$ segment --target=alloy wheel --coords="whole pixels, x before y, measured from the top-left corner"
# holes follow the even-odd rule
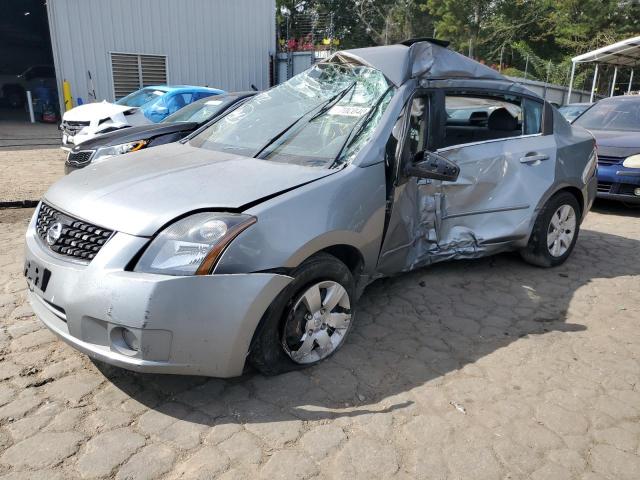
[[[551,218],[547,233],[547,246],[550,254],[554,257],[560,257],[564,255],[571,246],[575,234],[577,222],[576,215],[572,206],[564,204],[560,206],[555,212]]]
[[[337,282],[326,280],[317,283],[308,288],[296,301],[288,315],[284,326],[282,338],[282,346],[287,354],[295,363],[302,364],[314,363],[325,358],[335,351],[342,343],[351,324],[350,298],[345,288]]]

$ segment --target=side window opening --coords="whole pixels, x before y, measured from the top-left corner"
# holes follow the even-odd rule
[[[524,98],[522,103],[523,111],[523,135],[530,135],[542,133],[542,121],[544,104],[538,101],[526,98]]]
[[[440,143],[439,148],[484,141],[510,138],[532,133],[540,129],[542,114],[541,103],[538,113],[534,107],[536,102],[531,102],[532,106],[528,108],[528,102],[519,97],[511,95],[489,94],[491,95],[462,93],[447,93],[445,100],[446,117],[445,121],[444,136]],[[539,117],[536,125],[535,117],[536,112]],[[523,113],[526,108],[528,116]]]
[[[428,120],[429,97],[425,96],[418,96],[413,98],[407,112],[408,116],[408,122],[406,136],[403,151],[403,163],[412,162],[418,152],[424,151],[427,147],[427,138],[428,130],[427,126]]]

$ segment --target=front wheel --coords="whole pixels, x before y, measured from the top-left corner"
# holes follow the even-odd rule
[[[319,253],[304,262],[292,273],[294,280],[276,298],[265,314],[254,336],[249,357],[249,362],[262,373],[268,375],[274,375],[316,364],[332,355],[342,346],[351,328],[354,312],[354,281],[350,270],[338,259],[326,253]]]
[[[560,192],[552,197],[545,205],[539,214],[535,224],[527,247],[520,252],[523,259],[530,264],[542,267],[553,267],[564,263],[571,253],[577,240],[580,226],[579,221],[580,208],[576,199],[573,195],[567,192]]]

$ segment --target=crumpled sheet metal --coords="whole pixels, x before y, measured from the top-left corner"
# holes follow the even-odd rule
[[[447,48],[427,42],[419,42],[412,45],[409,49],[409,60],[410,70],[408,74],[410,78],[464,78],[483,79],[508,80],[498,72],[484,65]]]
[[[451,149],[446,152],[448,157],[461,166],[461,174],[456,182],[421,181],[404,183],[396,193],[395,212],[392,216],[380,263],[384,272],[406,271],[451,259],[471,259],[502,251],[512,246],[511,241],[526,237],[530,228],[532,210],[545,187],[553,182],[554,171],[543,173],[544,165],[536,167],[535,172],[540,172],[545,180],[533,185],[523,179],[523,175],[531,175],[530,171],[522,167],[518,154],[507,150],[504,143],[496,142],[475,148]]]
[[[513,83],[498,72],[450,49],[424,41],[415,43],[408,47],[404,45],[391,45],[383,47],[372,47],[339,51],[330,56],[325,62],[349,63],[357,63],[379,69],[397,88],[412,78],[465,78],[498,80]]]
[[[483,256],[487,249],[471,230],[463,225],[452,224],[444,235],[442,231],[443,205],[443,199],[441,193],[437,192],[432,195],[421,196],[415,195],[405,195],[404,199],[418,199],[417,202],[405,202],[399,215],[402,220],[393,225],[389,225],[391,238],[395,237],[394,242],[398,245],[395,249],[387,251],[381,256],[379,263],[379,270],[383,272],[408,271],[442,261],[451,259],[476,258]],[[397,243],[401,237],[405,241]],[[411,189],[411,184],[406,185]]]

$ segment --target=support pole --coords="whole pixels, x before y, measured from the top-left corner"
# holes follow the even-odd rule
[[[593,103],[594,99],[595,91],[597,83],[598,69],[598,64],[596,64],[593,79],[591,92],[590,99],[590,103]]]
[[[610,93],[610,97],[612,97],[614,95],[616,82],[617,78],[618,71],[618,67],[616,65],[615,67],[613,77],[613,79]]]
[[[576,63],[572,61],[572,66],[571,70],[568,94],[567,104],[568,104],[572,103],[572,99],[571,99],[575,74]]]
[[[632,90],[632,86],[634,74],[634,69],[631,70],[631,71],[628,88],[628,92],[626,93],[630,94]]]
[[[35,123],[35,119],[34,115],[32,98],[31,91],[28,90],[26,93],[27,99],[28,107],[30,118],[30,123]]]

